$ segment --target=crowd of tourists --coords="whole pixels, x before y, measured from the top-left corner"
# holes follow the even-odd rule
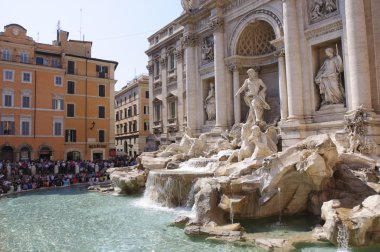
[[[18,192],[40,188],[62,186],[68,186],[72,184],[85,183],[94,183],[103,182],[109,179],[109,177],[106,172],[107,169],[113,167],[120,167],[136,165],[136,160],[133,158],[121,158],[113,160],[85,161],[58,161],[44,160],[24,161],[12,162],[5,160],[0,160],[0,194],[5,194],[11,192]]]

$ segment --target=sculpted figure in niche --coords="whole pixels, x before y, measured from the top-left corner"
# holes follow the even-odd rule
[[[263,109],[269,110],[270,106],[266,103],[265,99],[266,93],[267,88],[263,81],[259,78],[257,73],[254,69],[250,69],[246,71],[249,77],[247,78],[242,86],[235,95],[236,96],[240,95],[241,92],[245,91],[244,101],[250,108],[248,117],[247,122],[251,122],[255,124],[260,123],[263,119]]]
[[[216,119],[216,115],[215,98],[215,91],[214,84],[212,83],[210,83],[210,89],[209,89],[207,97],[205,99],[204,103],[204,107],[206,111],[207,116],[207,120],[211,121]]]
[[[322,100],[321,105],[336,104],[340,104],[344,102],[344,91],[340,77],[340,74],[343,70],[343,64],[341,58],[338,53],[335,57],[334,54],[334,49],[330,48],[326,48],[325,52],[328,58],[324,62],[319,70],[315,79],[316,84],[318,85]]]

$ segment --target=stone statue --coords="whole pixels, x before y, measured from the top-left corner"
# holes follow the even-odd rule
[[[278,150],[276,148],[273,152],[269,146],[273,144],[267,136],[266,134],[262,133],[259,127],[260,126],[254,125],[252,128],[252,132],[249,138],[249,141],[254,143],[255,146],[254,151],[251,157],[253,159],[262,159],[274,153],[274,152]]]
[[[187,154],[190,157],[195,157],[206,156],[207,154],[208,147],[207,140],[207,135],[205,134],[201,134],[198,139],[194,139],[193,143],[192,143],[190,148]]]
[[[226,163],[230,163],[234,160],[233,159],[237,157],[237,161],[239,162],[244,160],[245,158],[249,158],[253,154],[255,146],[255,144],[251,141],[250,137],[252,133],[252,125],[250,122],[246,122],[248,123],[243,124],[241,130],[241,145],[240,149],[234,151],[228,159]]]
[[[209,89],[207,97],[205,99],[204,103],[204,107],[206,111],[207,116],[207,120],[211,121],[216,119],[216,115],[215,98],[215,93],[214,84],[212,83],[210,83],[210,89]]]
[[[191,137],[191,133],[189,128],[186,127],[184,130],[184,133],[181,140],[179,144],[175,143],[173,143],[167,146],[162,152],[157,155],[159,157],[165,157],[170,156],[175,154],[186,153],[190,150],[191,146],[194,142],[195,138]]]
[[[270,106],[266,103],[265,98],[266,94],[265,93],[267,88],[263,81],[259,78],[257,73],[254,69],[250,69],[246,71],[249,77],[246,79],[244,83],[240,88],[235,95],[236,96],[240,95],[241,92],[245,91],[244,101],[250,108],[249,114],[247,122],[252,122],[257,124],[263,120],[263,109],[269,110]]]
[[[336,104],[342,104],[344,101],[344,91],[340,77],[340,74],[343,70],[343,65],[342,60],[338,53],[334,57],[334,49],[330,48],[326,48],[325,52],[328,58],[324,62],[317,74],[315,81],[319,88],[322,100],[321,105]]]

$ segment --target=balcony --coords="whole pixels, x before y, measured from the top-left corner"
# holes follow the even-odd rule
[[[97,72],[97,77],[100,78],[106,78],[107,80],[108,76],[108,73],[104,72]]]
[[[45,58],[39,57],[34,58],[22,57],[19,55],[13,55],[9,57],[4,56],[0,54],[0,60],[4,62],[9,62],[25,64],[34,65],[39,65],[49,67],[58,68],[62,68],[62,64],[61,64],[60,60],[52,60],[54,61]]]
[[[162,133],[163,131],[163,126],[162,121],[154,121],[153,124],[153,132],[156,134]]]
[[[78,69],[76,68],[67,68],[66,70],[66,74],[78,75]]]
[[[178,131],[178,122],[177,118],[171,118],[167,120],[169,121],[168,122],[167,126],[166,126],[169,132],[174,132]]]

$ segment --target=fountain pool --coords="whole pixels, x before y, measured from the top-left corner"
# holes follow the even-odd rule
[[[147,251],[166,251],[257,251],[251,247],[244,247],[192,238],[185,235],[182,229],[170,225],[177,215],[189,214],[190,210],[182,209],[171,209],[154,207],[150,204],[141,204],[145,201],[142,196],[131,197],[119,196],[89,192],[83,187],[72,187],[47,190],[0,198],[0,251]],[[312,245],[306,245],[296,251],[323,251],[320,247],[313,250]],[[334,251],[334,247],[327,247],[325,251]]]

